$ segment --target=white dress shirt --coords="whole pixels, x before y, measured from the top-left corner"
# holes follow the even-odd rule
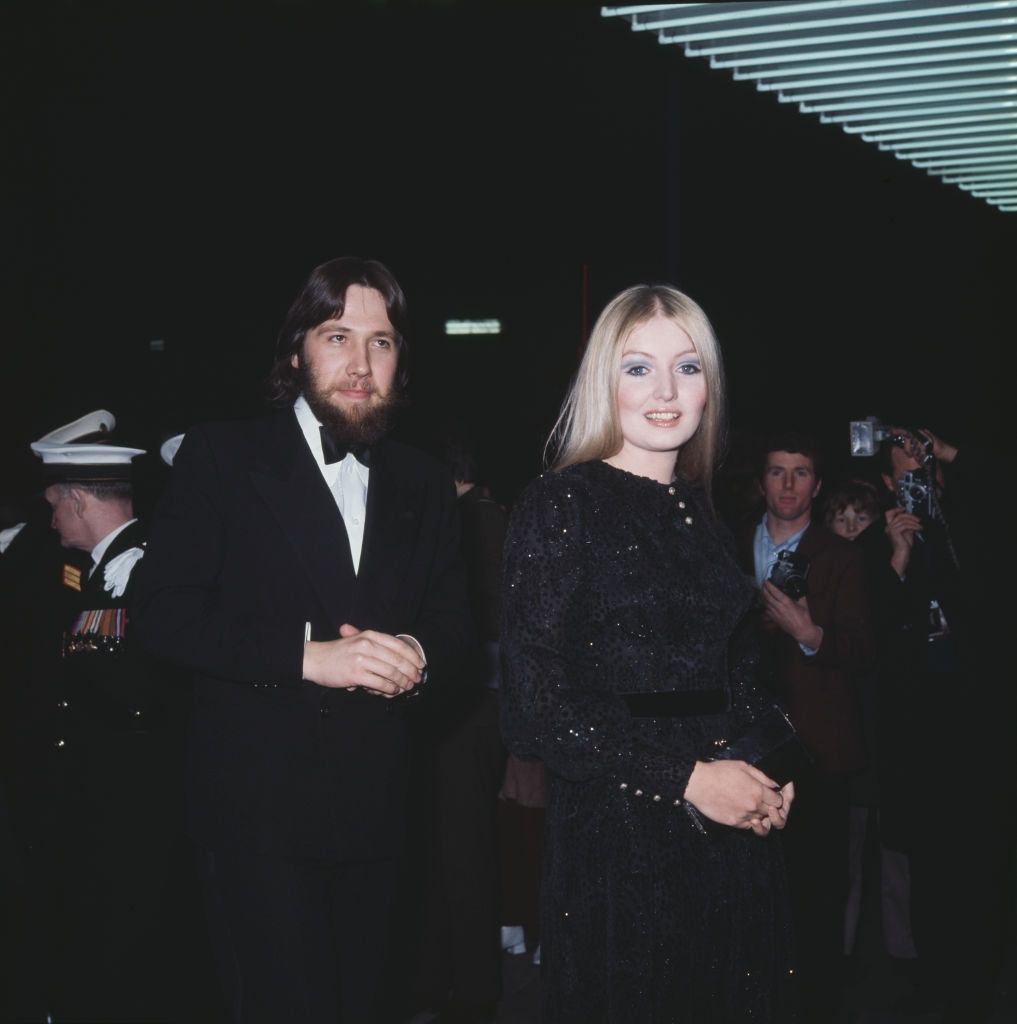
[[[349,541],[354,569],[358,574],[365,528],[367,496],[370,470],[351,454],[347,454],[343,460],[329,465],[324,462],[320,430],[322,425],[302,395],[294,402],[294,409],[298,422],[312,454],[334,498],[345,525]],[[416,638],[408,634],[395,634],[398,638],[408,642],[417,650],[425,664],[427,660],[422,646]],[[305,642],[312,640],[310,623],[305,624]]]
[[[370,469],[349,453],[340,461],[329,465],[325,463],[322,449],[320,429],[322,425],[301,394],[294,404],[294,412],[312,454],[335,500],[347,532],[354,569],[358,573],[363,543]]]

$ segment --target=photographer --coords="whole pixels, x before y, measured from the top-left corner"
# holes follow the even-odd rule
[[[910,889],[907,855],[879,843],[879,871],[873,876],[866,868],[866,848],[873,833],[880,836],[881,828],[879,775],[875,758],[878,681],[874,666],[856,678],[863,711],[863,728],[866,750],[870,755],[868,767],[851,778],[849,787],[849,889],[845,915],[845,956],[851,956],[857,951],[862,907],[870,902],[862,894],[878,890],[884,950],[903,973],[909,971],[917,955],[911,934],[909,893]],[[842,483],[824,498],[824,524],[840,537],[854,542],[874,524],[882,521],[881,489],[866,480],[854,478]]]
[[[920,970],[914,1009],[944,1008],[946,1021],[979,1022],[989,1013],[1001,960],[1007,913],[1012,913],[1012,861],[1015,807],[1012,698],[998,666],[1005,661],[1002,587],[1013,579],[998,562],[1006,551],[989,528],[981,491],[999,472],[982,453],[949,445],[928,431],[891,428],[877,454],[889,504],[882,522],[875,524],[857,540],[865,558],[877,638],[879,686],[878,725],[885,844],[905,851],[910,859],[912,923]],[[965,767],[969,760],[977,767],[977,777]]]
[[[813,503],[821,488],[821,456],[815,441],[802,435],[787,433],[768,440],[759,465],[759,490],[766,506],[762,518],[742,531],[740,542],[742,564],[760,586],[760,620],[762,629],[764,681],[781,702],[813,757],[812,771],[796,782],[796,814],[783,835],[799,951],[805,1019],[811,1022],[834,1020],[838,1001],[848,872],[848,778],[865,764],[856,676],[869,665],[873,652],[860,558],[855,548],[812,519]]]

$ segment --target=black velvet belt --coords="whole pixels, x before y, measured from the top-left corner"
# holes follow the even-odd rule
[[[619,694],[626,703],[633,717],[644,718],[671,718],[693,715],[721,713],[728,710],[728,693],[724,690],[706,690],[702,691],[632,692]]]

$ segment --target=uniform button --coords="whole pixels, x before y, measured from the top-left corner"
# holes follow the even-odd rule
[[[678,508],[684,510],[686,507],[686,503],[682,500],[680,500],[677,504]]]
[[[142,717],[142,711],[140,710],[134,710],[132,714],[135,718],[139,718]]]
[[[653,801],[656,802],[660,802],[662,798],[661,795],[657,794],[653,796]]]
[[[668,494],[672,496],[676,493],[676,490],[674,486],[669,486],[668,490]],[[681,505],[678,507],[682,507]]]
[[[329,716],[330,712],[330,708],[326,705],[322,705],[320,709],[320,713],[323,718]]]
[[[684,520],[685,524],[691,526],[693,523],[693,517],[689,516],[686,516]]]
[[[640,789],[636,789],[634,795],[638,797],[642,796],[644,792]]]
[[[626,791],[628,788],[628,784],[624,782],[620,784],[619,789],[622,791]]]
[[[66,744],[65,740],[59,738],[55,743],[56,748],[65,748]]]
[[[57,705],[59,709],[67,709],[69,706],[69,702],[65,700],[61,700]]]

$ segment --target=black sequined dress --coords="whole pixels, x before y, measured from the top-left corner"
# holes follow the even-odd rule
[[[788,1020],[791,992],[790,929],[778,836],[761,838],[734,828],[698,831],[681,798],[696,760],[706,755],[715,741],[741,733],[762,705],[754,686],[754,646],[739,628],[754,592],[735,564],[725,533],[687,483],[671,487],[592,461],[542,476],[527,488],[513,513],[506,549],[503,647],[503,731],[510,750],[545,761],[552,779],[546,827],[541,936],[545,1023],[718,1024]],[[635,717],[622,693],[679,691],[667,716]],[[697,696],[721,690],[727,698],[711,713],[681,713],[696,706]]]

